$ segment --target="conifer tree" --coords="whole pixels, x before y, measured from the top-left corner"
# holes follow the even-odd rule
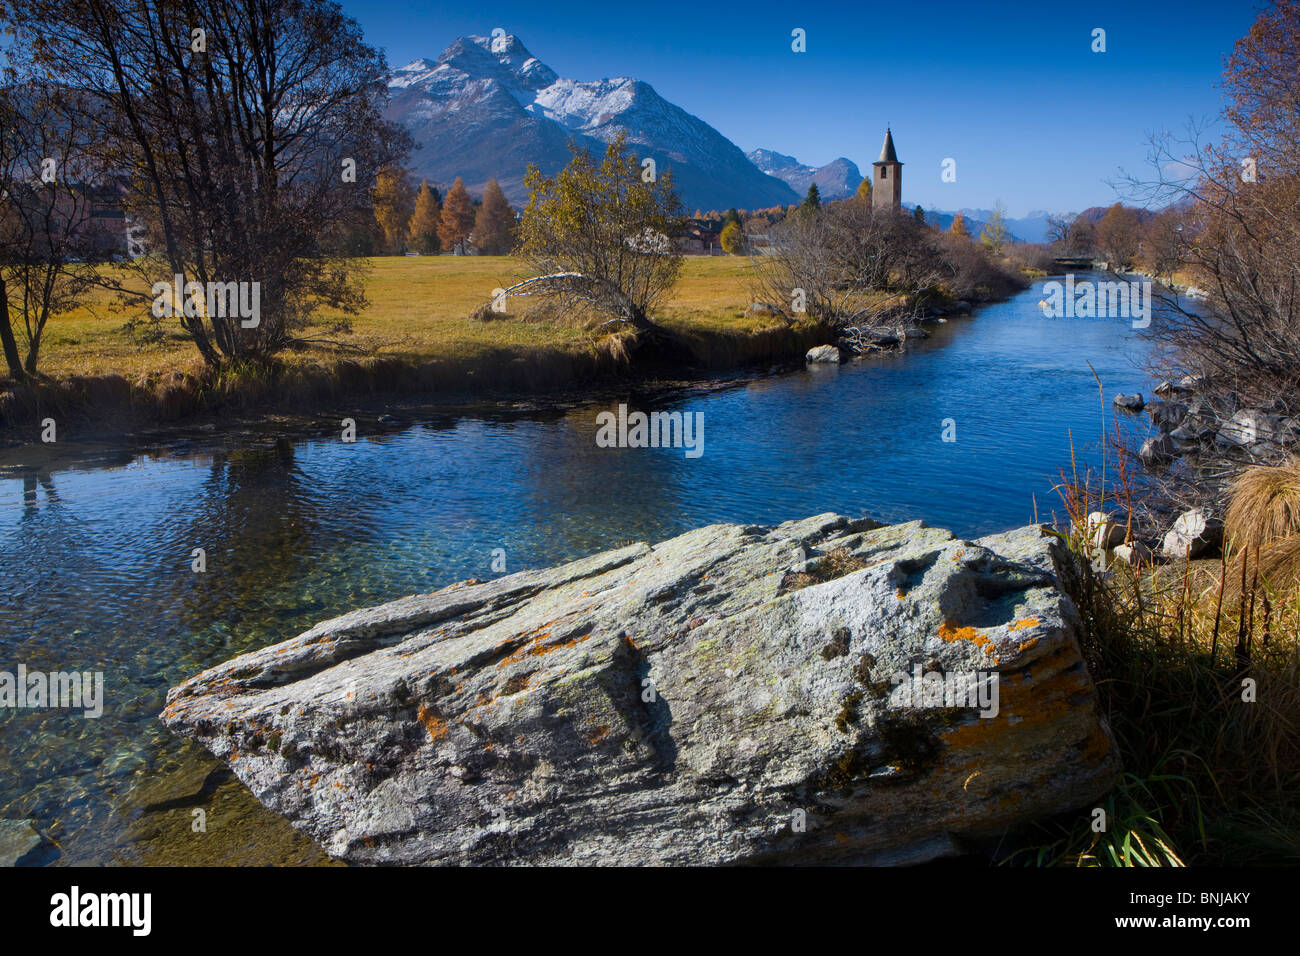
[[[458,250],[464,252],[466,243],[473,230],[475,218],[471,200],[462,179],[457,177],[445,199],[442,207],[438,229],[438,235],[443,249],[454,252]]]
[[[512,251],[515,241],[515,215],[497,181],[493,178],[486,186],[482,202],[477,212],[472,237],[474,245],[479,252],[492,255],[503,255]]]
[[[424,180],[421,184],[416,198],[415,207],[408,230],[408,241],[414,250],[425,255],[437,254],[441,249],[438,233],[441,209],[440,197],[437,189]]]

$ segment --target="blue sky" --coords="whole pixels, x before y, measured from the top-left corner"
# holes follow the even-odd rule
[[[434,58],[457,36],[504,28],[562,76],[582,80],[631,75],[652,84],[664,97],[705,120],[746,151],[765,146],[817,166],[843,154],[865,168],[878,154],[886,123],[891,124],[904,170],[904,202],[929,208],[988,207],[1001,200],[1013,217],[1034,209],[1065,211],[1114,202],[1118,170],[1145,171],[1147,135],[1162,128],[1180,129],[1190,117],[1217,116],[1222,58],[1255,19],[1257,5],[1248,0],[1137,0],[1082,3],[901,0],[847,4],[719,3],[640,0],[587,4],[486,0],[475,4],[342,0],[344,8],[397,67],[423,55]],[[791,30],[806,30],[807,53],[791,52]],[[940,182],[941,162],[956,159],[957,182]],[[1093,28],[1106,29],[1106,53],[1091,52]]]

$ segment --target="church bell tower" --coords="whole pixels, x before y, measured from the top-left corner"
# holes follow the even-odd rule
[[[873,211],[897,212],[901,207],[901,169],[903,164],[899,162],[895,149],[891,131],[887,129],[879,159],[873,165],[872,200]]]

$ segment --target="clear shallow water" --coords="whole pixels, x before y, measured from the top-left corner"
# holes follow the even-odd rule
[[[596,447],[596,415],[611,403],[533,419],[442,418],[350,444],[332,440],[255,439],[241,447],[193,446],[101,463],[0,470],[0,669],[104,671],[105,715],[94,721],[61,710],[0,710],[0,818],[32,818],[61,842],[63,863],[200,862],[311,862],[320,856],[228,779],[211,795],[177,806],[157,802],[193,794],[216,763],[166,732],[156,720],[168,688],[212,663],[295,635],[320,619],[468,577],[492,577],[493,549],[505,549],[506,571],[548,565],[632,540],[657,540],[711,522],[772,523],[831,510],[893,521],[919,518],[969,537],[1028,523],[1062,511],[1053,486],[1070,457],[1070,432],[1081,461],[1097,461],[1103,413],[1089,361],[1104,383],[1107,403],[1116,392],[1148,391],[1144,344],[1125,319],[1043,319],[1041,283],[1014,299],[936,327],[933,338],[900,355],[801,371],[659,406],[664,410],[704,413],[704,455],[690,460],[681,449],[613,449]],[[208,834],[191,833],[192,805],[211,809]],[[189,570],[193,548],[207,550],[207,573]],[[955,421],[956,442],[942,441],[945,419]]]

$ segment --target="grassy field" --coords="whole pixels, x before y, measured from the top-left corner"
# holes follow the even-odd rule
[[[490,299],[493,289],[506,287],[527,276],[524,264],[510,257],[389,257],[367,260],[366,294],[370,305],[359,315],[323,312],[304,336],[346,345],[346,352],[325,341],[285,357],[292,363],[322,362],[357,353],[422,361],[452,358],[471,361],[500,349],[554,349],[566,352],[588,352],[597,338],[579,322],[527,315],[536,299],[514,300],[506,317],[485,322],[471,319],[470,314]],[[163,342],[146,343],[126,329],[132,312],[106,292],[81,309],[51,319],[42,350],[41,371],[51,376],[119,374],[131,381],[149,373],[178,369],[196,372],[201,364],[196,349],[173,320],[166,320]],[[733,257],[689,257],[669,302],[655,318],[687,336],[713,333],[745,336],[772,324],[769,318],[746,319],[743,314],[750,301],[748,259]],[[529,306],[516,314],[515,304],[522,301]]]

